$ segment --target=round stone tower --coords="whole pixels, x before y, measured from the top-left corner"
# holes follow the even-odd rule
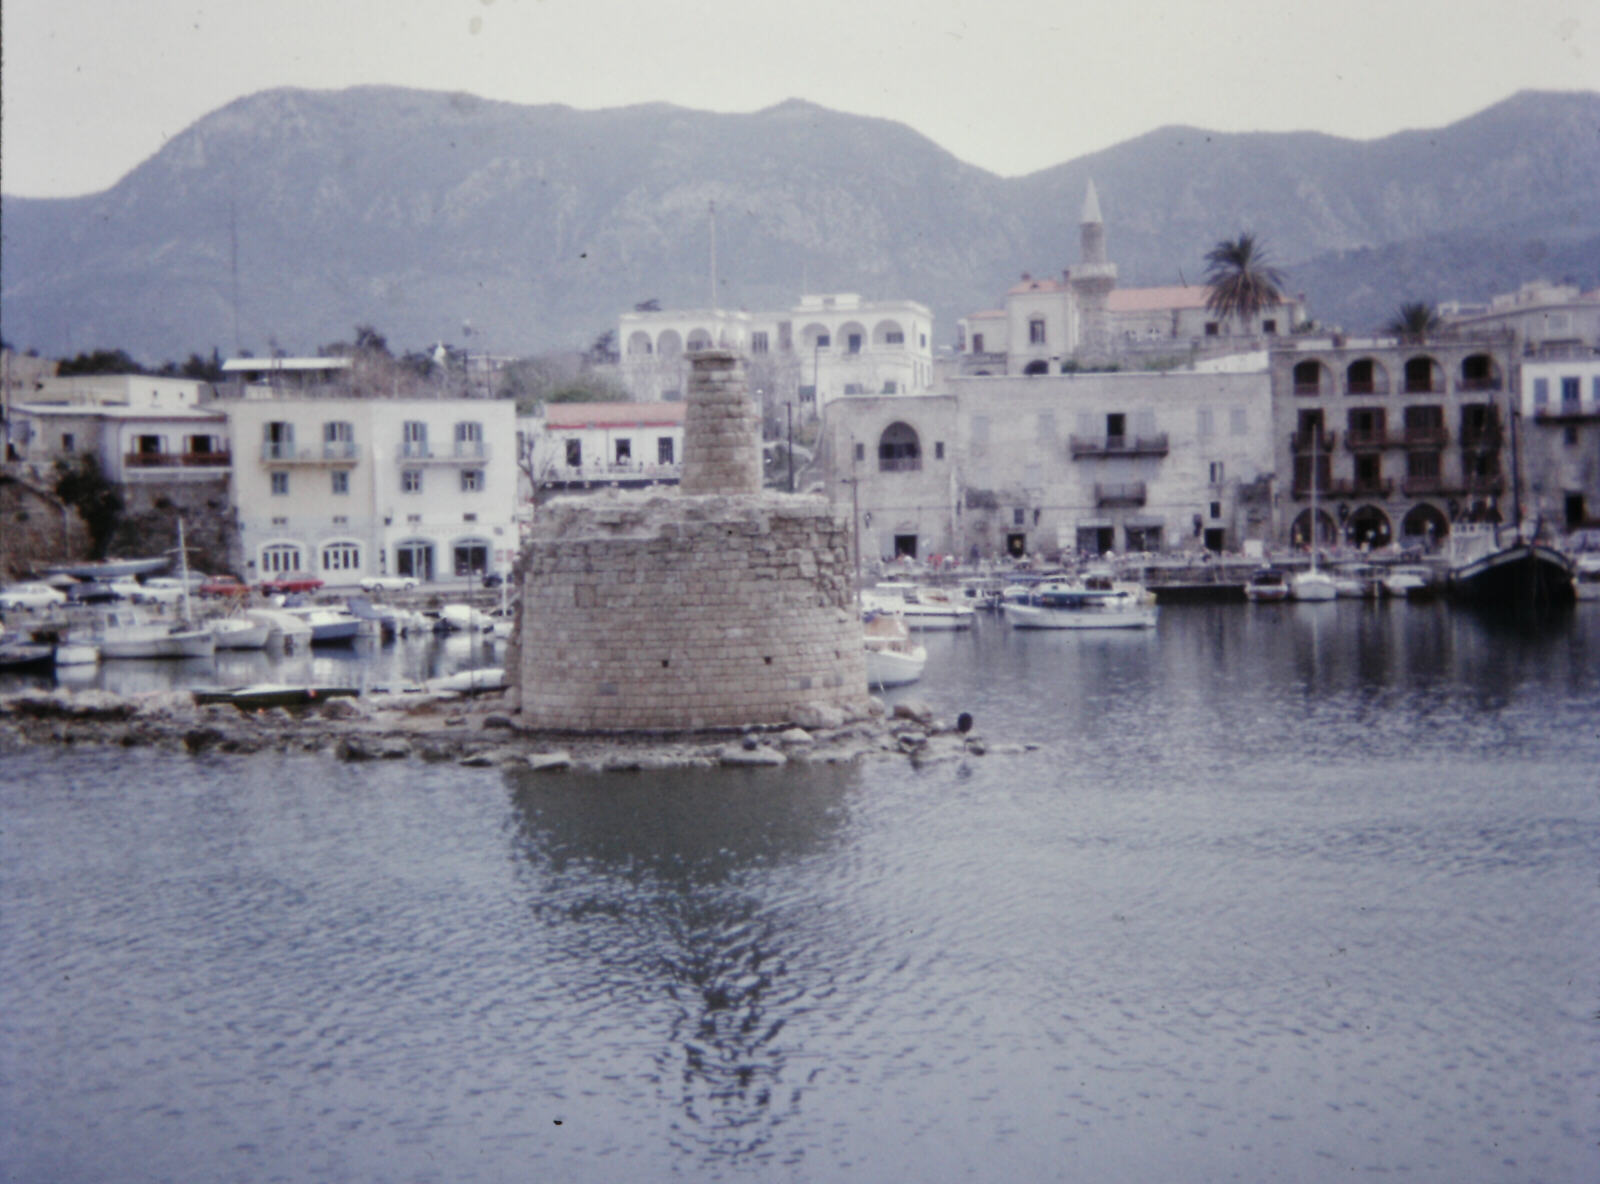
[[[671,731],[795,723],[816,726],[865,713],[868,700],[862,632],[854,585],[849,520],[822,498],[761,492],[760,416],[746,394],[742,362],[727,350],[707,350],[691,356],[681,489],[673,495],[644,491],[561,498],[545,506],[515,575],[521,591],[516,632],[507,656],[507,673],[525,728],[590,731]]]

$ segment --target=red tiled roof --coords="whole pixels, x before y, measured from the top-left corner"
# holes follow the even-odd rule
[[[645,403],[606,402],[602,403],[568,403],[546,404],[545,419],[547,429],[564,429],[615,427],[665,427],[681,425],[685,419],[686,403],[664,401]]]
[[[1145,312],[1182,309],[1204,308],[1210,292],[1209,287],[1204,285],[1189,285],[1142,288],[1118,288],[1110,292],[1107,303],[1108,310],[1114,312]]]

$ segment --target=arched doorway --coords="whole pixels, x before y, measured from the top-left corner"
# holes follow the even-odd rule
[[[432,581],[434,577],[434,548],[431,542],[415,540],[398,543],[395,549],[397,575],[416,579],[422,582]]]
[[[1402,518],[1401,529],[1402,540],[1409,542],[1422,542],[1431,546],[1446,538],[1450,532],[1449,520],[1443,511],[1429,503],[1418,503]]]
[[[916,431],[904,422],[896,421],[888,426],[880,437],[878,449],[880,472],[909,471],[920,470],[920,442]]]
[[[1392,541],[1392,527],[1388,516],[1378,507],[1368,504],[1360,507],[1350,515],[1345,528],[1345,536],[1348,541],[1359,546],[1365,544],[1370,550],[1386,546]]]
[[[1297,548],[1310,546],[1311,512],[1309,508],[1299,513],[1291,525],[1290,534],[1291,544]],[[1322,545],[1332,544],[1338,540],[1339,532],[1335,519],[1326,511],[1319,508],[1316,513],[1317,523],[1317,544]]]
[[[1047,361],[1041,360],[1035,360],[1028,363],[1025,367],[1023,372],[1025,376],[1036,376],[1049,374],[1049,365]]]

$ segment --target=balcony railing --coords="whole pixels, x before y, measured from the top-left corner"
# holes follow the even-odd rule
[[[1297,432],[1291,434],[1291,450],[1295,453],[1302,453],[1314,451],[1329,452],[1335,447],[1337,432],[1318,429],[1313,432]]]
[[[1503,440],[1503,433],[1499,423],[1462,428],[1460,434],[1460,447],[1471,449],[1491,449],[1501,447]]]
[[[302,446],[284,442],[265,442],[262,446],[261,457],[263,461],[282,464],[355,464],[360,454],[359,446],[353,442],[344,441]]]
[[[1428,446],[1433,447],[1440,447],[1448,443],[1449,436],[1448,429],[1440,425],[1438,426],[1406,426],[1403,430],[1402,443],[1408,447]]]
[[[124,466],[128,468],[203,467],[221,468],[231,466],[231,452],[181,452],[177,453],[130,453],[123,455]]]
[[[1322,393],[1321,382],[1302,382],[1296,381],[1293,386],[1293,393],[1297,396],[1316,396]]]
[[[1383,394],[1387,394],[1387,386],[1380,388],[1379,384],[1373,379],[1365,380],[1348,380],[1346,387],[1346,394],[1352,396],[1369,396]]]
[[[402,442],[397,451],[398,459],[405,462],[420,463],[486,463],[491,457],[491,447],[487,442],[477,441],[458,442],[436,451],[429,444],[421,442]]]
[[[1332,482],[1332,494],[1336,496],[1370,496],[1387,497],[1392,494],[1394,483],[1392,479],[1376,478],[1341,478]]]
[[[1135,506],[1144,505],[1146,501],[1146,486],[1144,482],[1107,483],[1095,483],[1096,506]]]
[[[1443,478],[1437,474],[1430,476],[1408,476],[1402,479],[1401,486],[1403,495],[1411,497],[1442,494],[1445,490],[1445,483]]]
[[[1164,456],[1169,452],[1168,435],[1164,432],[1150,435],[1140,436],[1133,435],[1081,436],[1073,435],[1068,438],[1072,457],[1153,455]]]
[[[878,458],[878,468],[880,472],[909,472],[920,471],[922,467],[920,455],[908,457]]]
[[[1351,451],[1374,450],[1385,448],[1390,445],[1390,438],[1386,429],[1378,428],[1350,428],[1345,432],[1346,448]]]
[[[1484,495],[1498,495],[1504,493],[1506,485],[1504,476],[1498,473],[1493,474],[1467,474],[1462,481],[1464,492],[1469,494]]]
[[[1501,390],[1502,386],[1501,379],[1497,376],[1486,377],[1464,378],[1458,382],[1458,390],[1462,392],[1492,392]]]

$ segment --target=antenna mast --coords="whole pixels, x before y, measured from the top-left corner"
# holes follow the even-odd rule
[[[714,310],[718,307],[717,284],[716,239],[715,204],[713,200],[708,203],[710,238],[710,283],[711,299],[710,308]]]

